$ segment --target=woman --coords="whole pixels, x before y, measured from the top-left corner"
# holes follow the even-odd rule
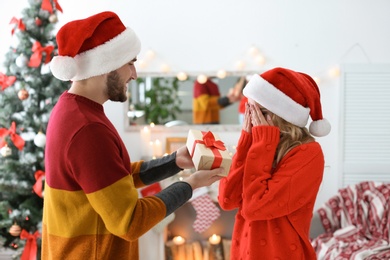
[[[242,131],[229,175],[225,178],[221,179],[219,189],[219,202],[222,209],[227,210],[238,208],[232,239],[231,259],[286,259],[290,260],[299,259],[316,259],[315,252],[311,245],[309,238],[309,231],[313,208],[322,179],[324,167],[324,156],[321,148],[312,135],[317,136],[326,136],[330,131],[330,124],[322,115],[319,90],[313,79],[308,75],[283,68],[276,68],[259,75],[254,75],[244,89],[244,94],[248,99]],[[305,127],[307,123],[309,114],[312,120],[309,130]]]

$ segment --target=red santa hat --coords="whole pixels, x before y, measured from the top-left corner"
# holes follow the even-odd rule
[[[119,68],[133,59],[139,54],[141,47],[140,40],[132,29],[124,25],[116,14],[112,12],[102,12],[84,19],[72,21],[64,25],[58,32],[56,38],[58,45],[58,55],[53,58],[50,64],[51,71],[56,78],[65,81],[71,80],[76,81],[108,73]]]
[[[331,129],[330,123],[323,117],[320,99],[320,92],[318,87],[314,80],[306,74],[283,68],[275,68],[265,72],[260,75],[253,75],[243,90],[243,94],[247,97],[252,99],[283,119],[291,123],[300,127],[306,126],[308,122],[309,114],[312,120],[309,127],[309,131],[312,135],[320,137],[328,134]]]

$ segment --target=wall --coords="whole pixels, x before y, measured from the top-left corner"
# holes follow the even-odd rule
[[[214,72],[222,68],[229,70],[236,70],[237,61],[242,60],[246,62],[246,70],[261,71],[276,66],[282,66],[305,72],[320,79],[319,85],[321,90],[324,116],[332,123],[332,133],[326,137],[318,139],[324,150],[327,168],[316,207],[337,190],[339,186],[339,173],[338,157],[340,156],[339,133],[340,84],[338,79],[328,75],[329,70],[334,66],[346,63],[390,63],[390,37],[388,30],[390,23],[390,1],[386,0],[369,1],[363,0],[298,0],[294,1],[282,0],[269,1],[259,0],[249,0],[235,1],[231,0],[163,1],[113,1],[103,0],[91,2],[87,0],[68,0],[60,2],[65,12],[59,15],[59,26],[71,19],[79,18],[105,9],[115,11],[122,17],[123,21],[134,29],[141,39],[143,46],[138,60],[147,60],[147,51],[154,50],[155,57],[145,69],[139,68],[140,72],[151,71],[160,73],[162,64],[169,64],[172,73],[180,71],[195,72]],[[108,115],[118,129],[126,144],[133,160],[139,160],[142,155],[139,148],[141,144],[138,131],[131,132],[125,131],[125,105],[107,102],[105,108]],[[27,1],[14,0],[11,5],[0,9],[0,62],[12,40],[10,36],[11,27],[6,27],[13,16],[17,16]],[[255,64],[247,52],[251,46],[256,46],[267,60],[264,65]],[[234,143],[238,139],[239,131],[226,132],[223,128],[218,134],[230,143]],[[186,132],[181,131],[155,134],[162,139],[166,136],[185,136]],[[146,259],[157,259],[150,250],[141,250]],[[158,241],[159,237],[148,234],[143,238]],[[145,249],[150,242],[143,242],[140,247]]]

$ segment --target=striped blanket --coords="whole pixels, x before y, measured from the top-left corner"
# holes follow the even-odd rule
[[[367,182],[363,182],[356,185],[350,186],[339,190],[338,194],[327,201],[318,211],[325,232],[312,240],[312,244],[316,251],[318,260],[342,260],[346,259],[357,260],[363,259],[367,260],[390,259],[390,187],[390,183]]]

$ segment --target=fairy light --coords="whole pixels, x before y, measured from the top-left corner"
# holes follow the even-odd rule
[[[155,52],[153,50],[149,50],[147,51],[146,51],[145,55],[148,60],[150,60],[154,59],[155,56]]]
[[[179,72],[177,75],[178,80],[183,81],[187,80],[188,79],[188,75],[184,72]]]
[[[199,74],[201,75],[198,75],[197,80],[200,84],[203,84],[207,82],[207,76],[203,74]]]
[[[339,67],[336,66],[334,67],[330,69],[329,69],[328,73],[330,77],[335,78],[339,77],[340,75],[340,71]]]
[[[254,57],[259,53],[259,51],[257,47],[253,46],[252,45],[249,49],[249,54]]]
[[[221,79],[225,78],[227,76],[227,72],[226,71],[221,69],[221,71],[220,69],[217,73],[217,77]]]
[[[321,81],[319,77],[313,77],[313,80],[317,83],[315,84],[319,85]]]
[[[166,64],[162,64],[160,68],[163,73],[167,73],[170,72],[170,66]]]
[[[237,70],[243,70],[244,69],[246,65],[244,61],[240,60],[241,61],[237,61],[236,66]]]
[[[142,59],[141,60],[137,60],[137,67],[139,67],[141,69],[145,69],[147,66],[148,65],[146,61]]]
[[[260,54],[256,56],[255,60],[257,64],[261,66],[265,64],[266,61],[264,56]]]

